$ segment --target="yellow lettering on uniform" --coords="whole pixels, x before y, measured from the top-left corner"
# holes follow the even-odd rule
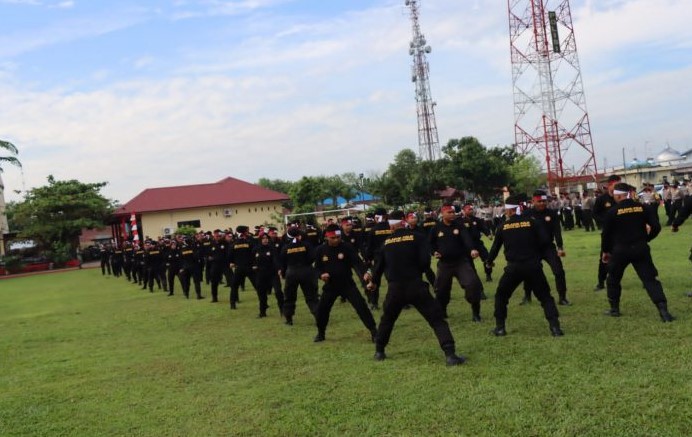
[[[528,221],[522,221],[520,222],[519,222],[504,224],[502,229],[505,230],[510,230],[522,228],[526,228],[531,227],[531,223]]]
[[[414,236],[412,235],[406,235],[408,236],[395,237],[391,237],[385,240],[385,245],[401,243],[402,242],[414,241]]]
[[[634,207],[630,207],[619,209],[617,211],[617,215],[627,214],[634,213],[642,213],[643,211],[643,207],[641,206],[636,206]]]
[[[388,235],[392,234],[392,230],[376,230],[375,233],[375,235]]]
[[[193,253],[193,251],[191,250],[186,250],[181,253],[184,255],[188,255]]]
[[[306,252],[306,248],[305,246],[301,246],[299,247],[291,248],[287,250],[287,254],[291,254],[295,253]]]
[[[234,247],[234,249],[237,249],[248,248],[250,247],[249,244],[236,244]]]

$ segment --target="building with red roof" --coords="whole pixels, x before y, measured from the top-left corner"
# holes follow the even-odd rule
[[[118,236],[118,241],[131,236],[130,219],[133,214],[137,217],[138,234],[141,240],[146,236],[154,238],[171,234],[178,228],[185,226],[193,227],[199,230],[234,229],[239,225],[250,226],[281,223],[283,212],[282,204],[290,199],[288,195],[231,177],[228,177],[214,183],[155,188],[146,189],[129,201],[115,210],[114,235]]]

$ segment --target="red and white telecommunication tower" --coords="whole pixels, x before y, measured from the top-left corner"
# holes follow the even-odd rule
[[[432,100],[429,81],[429,66],[425,55],[432,51],[421,31],[419,21],[419,0],[405,0],[405,4],[409,9],[412,24],[413,36],[409,49],[409,54],[413,57],[412,76],[412,81],[415,85],[416,93],[419,152],[419,158],[426,160],[436,160],[441,158],[441,154],[434,110],[436,103]]]
[[[515,120],[515,142],[517,151],[524,154],[536,151],[544,156],[549,188],[553,190],[580,181],[594,181],[598,173],[576,44],[569,0],[508,0],[509,26]]]

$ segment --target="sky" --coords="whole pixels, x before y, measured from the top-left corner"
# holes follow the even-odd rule
[[[261,178],[298,180],[301,176],[383,172],[402,148],[418,150],[416,111],[409,50],[412,23],[402,0],[0,0],[0,138],[16,144],[24,170],[4,165],[5,200],[21,200],[24,191],[47,183],[46,177],[108,183],[101,193],[124,204],[146,188],[215,182],[229,176],[254,183]],[[598,167],[622,164],[623,149],[627,159],[653,157],[668,145],[681,152],[692,148],[692,25],[692,0],[572,0],[570,5]],[[487,147],[514,143],[514,125],[507,3],[502,0],[420,0],[420,27],[433,51],[428,55],[430,82],[441,146],[454,137],[475,136]]]

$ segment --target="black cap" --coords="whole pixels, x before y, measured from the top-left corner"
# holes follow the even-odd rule
[[[614,182],[618,182],[622,180],[621,179],[620,176],[616,175],[612,175],[608,177],[607,181],[610,183]]]
[[[239,233],[245,233],[249,231],[249,227],[244,225],[240,225],[236,227],[236,232]]]
[[[300,228],[296,226],[291,226],[287,229],[286,234],[289,238],[296,238],[300,233]]]
[[[509,195],[505,200],[505,204],[518,205],[522,203],[523,201],[520,195]]]
[[[383,208],[378,208],[374,211],[374,215],[384,216],[387,215],[387,211]]]

